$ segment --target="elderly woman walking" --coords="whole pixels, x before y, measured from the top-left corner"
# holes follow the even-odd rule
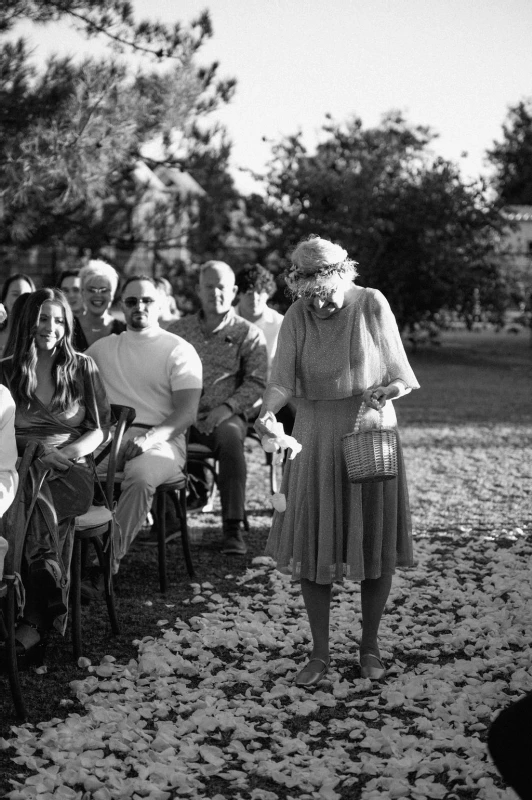
[[[261,436],[271,431],[276,413],[293,397],[298,402],[293,436],[302,444],[302,451],[285,469],[281,491],[286,495],[286,511],[275,512],[266,552],[276,560],[278,569],[300,583],[312,633],[313,647],[309,660],[296,676],[296,686],[311,687],[323,678],[329,667],[329,620],[332,583],[345,578],[361,582],[362,632],[360,659],[362,677],[381,680],[385,673],[378,645],[378,631],[396,567],[413,564],[410,517],[406,481],[400,448],[398,478],[364,485],[350,483],[342,452],[342,436],[352,431],[362,402],[375,411],[384,407],[393,417],[393,407],[388,402],[419,386],[405,354],[396,322],[386,299],[378,290],[355,286],[356,264],[342,247],[314,235],[297,246],[291,256],[292,265],[287,274],[287,285],[297,300],[288,310],[280,330],[276,356],[256,427]]]

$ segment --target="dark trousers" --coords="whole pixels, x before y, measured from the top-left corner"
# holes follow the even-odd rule
[[[532,800],[532,692],[502,711],[493,721],[488,734],[488,748],[495,765],[506,782],[519,796],[523,800]]]
[[[62,606],[67,609],[70,581],[70,566],[74,540],[74,527],[75,517],[85,513],[91,505],[94,493],[93,472],[88,466],[73,463],[66,472],[49,473],[38,461],[31,467],[27,488],[27,503],[31,502],[37,486],[41,487],[36,499],[29,521],[24,547],[25,562],[24,579],[26,594],[25,618],[42,628],[50,623],[46,598],[40,595],[31,578],[31,564],[44,559],[50,559],[58,564],[61,574],[61,586],[57,587],[62,596]],[[67,613],[60,613],[53,621],[54,626],[63,634],[66,629]],[[43,471],[49,476],[41,483]]]
[[[200,433],[195,427],[191,427],[188,441],[208,446],[214,452],[219,464],[218,479],[223,520],[243,520],[245,515],[245,491],[247,471],[244,450],[244,442],[247,431],[247,424],[239,415],[234,415],[227,420],[218,425],[210,435]],[[196,474],[195,465],[189,465],[190,474]]]

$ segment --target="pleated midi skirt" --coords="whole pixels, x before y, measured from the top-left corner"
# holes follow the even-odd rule
[[[288,460],[283,475],[281,492],[285,494],[287,506],[284,512],[275,511],[265,553],[274,559],[278,570],[298,582],[302,578],[322,584],[348,579],[358,581],[395,573],[396,566],[413,566],[411,522],[406,478],[400,440],[398,444],[398,478],[363,485],[349,482],[342,449],[342,436],[353,431],[362,398],[358,396],[339,400],[298,400],[293,436],[302,444],[302,451],[292,460]]]

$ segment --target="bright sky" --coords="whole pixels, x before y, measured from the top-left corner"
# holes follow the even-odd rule
[[[433,148],[436,153],[461,164],[465,178],[486,174],[485,152],[499,136],[509,106],[532,94],[532,0],[210,0],[132,0],[137,16],[171,22],[190,20],[206,7],[210,10],[215,35],[201,51],[200,61],[220,61],[219,75],[238,79],[236,97],[219,117],[226,123],[233,143],[233,166],[261,170],[271,151],[266,141],[303,130],[307,145],[314,145],[327,112],[340,122],[356,114],[366,127],[378,124],[383,113],[399,108],[411,123],[429,125],[440,135]],[[57,49],[80,53],[80,39],[64,25],[44,28],[30,35],[40,56]],[[238,185],[244,191],[251,186],[249,181],[235,173]]]

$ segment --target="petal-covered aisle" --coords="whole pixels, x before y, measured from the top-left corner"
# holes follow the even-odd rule
[[[235,581],[235,592],[223,597],[208,583],[193,585],[192,603],[197,612],[187,623],[178,617],[159,620],[160,634],[138,642],[138,659],[122,665],[109,656],[71,686],[86,711],[37,725],[25,725],[12,729],[17,763],[33,770],[10,793],[11,800],[26,798],[73,800],[110,800],[114,798],[209,798],[213,800],[339,799],[448,798],[510,799],[488,757],[484,738],[495,712],[532,687],[532,591],[530,579],[532,529],[480,531],[464,527],[416,539],[417,567],[398,573],[382,627],[381,646],[389,669],[386,682],[374,685],[358,676],[357,643],[360,631],[359,585],[347,584],[334,594],[331,672],[313,694],[293,687],[292,679],[308,648],[308,631],[298,590],[274,571],[268,559],[255,558],[252,569]]]

